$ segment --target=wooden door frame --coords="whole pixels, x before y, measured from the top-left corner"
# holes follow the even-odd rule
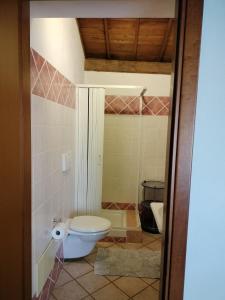
[[[1,198],[1,205],[0,214],[4,243],[0,248],[1,269],[0,274],[0,299],[31,300],[31,150],[30,107],[29,26],[29,0],[2,0],[1,5],[0,20],[0,28],[1,36],[5,37],[1,48],[2,54],[0,58],[1,68],[0,72],[1,80],[4,84],[0,84],[0,123],[1,137],[0,160]],[[170,122],[170,143],[168,148],[167,183],[167,192],[168,200],[165,206],[164,233],[164,247],[162,263],[161,300],[183,300],[183,295],[187,234],[189,203],[193,142],[199,61],[203,0],[177,0],[177,6],[178,26],[176,59],[174,65],[174,78],[173,101]]]
[[[204,0],[177,0],[176,12],[177,28],[176,54],[173,69],[173,87],[171,94],[173,100],[169,122],[170,131],[168,135],[167,163],[166,170],[166,199],[164,207],[163,249],[162,254],[160,300],[179,300],[183,299],[185,273],[186,253],[186,249],[188,229],[189,205],[191,184],[192,156],[194,132],[196,103],[197,97],[198,75],[200,52],[203,11],[203,6]]]
[[[0,64],[0,132],[1,139],[0,154],[0,181],[1,185],[0,198],[0,213],[1,235],[0,258],[0,299],[31,300],[31,139],[30,96],[30,34],[30,24],[29,1],[21,0],[2,0],[0,4],[0,23],[1,49]]]

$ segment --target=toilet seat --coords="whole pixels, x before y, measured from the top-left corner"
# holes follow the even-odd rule
[[[111,226],[111,222],[108,220],[104,218],[93,216],[79,216],[72,219],[69,226],[71,230],[80,233],[94,233],[101,232],[109,230]]]

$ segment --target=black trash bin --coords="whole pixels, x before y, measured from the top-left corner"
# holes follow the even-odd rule
[[[164,182],[156,181],[145,181],[142,183],[143,189],[143,199],[144,199],[139,205],[139,212],[142,230],[155,234],[159,233],[157,225],[150,205],[151,202],[163,202],[164,184]]]

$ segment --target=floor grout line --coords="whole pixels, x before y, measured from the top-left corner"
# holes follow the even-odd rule
[[[53,290],[50,294],[50,298],[51,297],[56,300],[57,300],[57,299],[52,292],[53,292]]]
[[[64,286],[72,281],[74,281],[74,280],[72,277],[71,280],[68,281],[59,286],[55,286],[53,290],[56,289],[60,288]]]
[[[160,291],[152,285],[155,284],[157,280],[150,285],[150,286],[158,292]]]
[[[115,284],[115,282],[117,279],[111,283],[113,284],[113,285],[127,296],[128,296],[129,299],[131,297],[124,291]]]
[[[104,275],[104,277],[108,282],[107,284],[91,293],[82,286],[77,279],[81,278],[81,277],[86,275],[94,271],[94,269],[92,265],[84,259],[86,263],[87,262],[92,268],[92,270],[87,272],[88,273],[85,273],[75,278],[66,270],[65,271],[73,278],[73,282],[74,281],[82,288],[88,293],[88,296],[91,296],[92,298],[93,293],[97,292],[98,291],[111,283],[110,280],[108,280]],[[86,296],[87,298],[87,295],[83,298],[81,299],[85,299]]]
[[[109,282],[100,288],[97,289],[91,293],[89,292],[84,288],[83,289],[88,292],[88,295],[91,296],[95,293],[109,285],[110,285],[111,282],[108,280]],[[82,287],[82,285],[78,283],[81,287]]]
[[[142,278],[142,277],[139,277],[141,280],[150,286],[151,286],[151,284],[154,284],[158,279],[154,279],[153,283],[150,284],[145,281],[143,278],[146,278],[149,279],[149,278],[145,277]],[[150,278],[151,279],[151,278]]]
[[[94,271],[93,270],[93,269],[89,271],[86,273],[82,273],[84,274],[77,276],[79,277],[74,278],[73,276],[74,280],[75,280],[79,279],[84,276]]]

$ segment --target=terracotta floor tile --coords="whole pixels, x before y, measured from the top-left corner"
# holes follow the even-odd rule
[[[125,249],[138,249],[142,247],[143,246],[142,243],[124,243],[121,247]]]
[[[96,253],[98,249],[98,247],[96,245],[90,253],[91,254]]]
[[[86,261],[93,266],[94,266],[94,265],[96,258],[97,253],[92,253],[94,254],[90,254],[87,256],[85,258]]]
[[[127,242],[132,243],[142,243],[143,240],[143,236],[141,231],[137,230],[127,230]]]
[[[74,281],[72,281],[60,287],[56,288],[53,290],[53,294],[57,299],[58,300],[79,300],[83,298],[87,295],[88,295],[86,291],[78,285],[79,284]]]
[[[78,261],[70,263],[65,265],[64,268],[73,278],[76,278],[81,276],[89,272],[94,269],[85,261],[83,260],[79,261]]]
[[[156,279],[148,278],[140,278],[143,280],[148,284],[151,285],[155,282],[156,282]]]
[[[146,245],[146,247],[147,247],[152,250],[156,251],[160,251],[162,246],[161,241],[159,240],[155,240],[157,241],[151,242],[151,243]]]
[[[154,235],[156,239],[162,239],[162,234],[156,234]]]
[[[143,234],[143,242],[142,240],[143,245],[145,245],[156,240],[156,236],[155,238],[154,234],[149,233],[145,232],[141,233]]]
[[[129,299],[138,300],[158,300],[160,280],[158,280],[147,278],[122,277],[118,276],[105,276],[95,275],[93,268],[96,258],[98,248],[106,248],[139,249],[153,250],[154,251],[160,250],[161,246],[161,235],[155,235],[144,232],[143,235],[143,243],[122,243],[102,242],[98,242],[96,246],[90,254],[81,260],[73,262],[67,262],[63,265],[65,270],[62,270],[56,284],[56,288],[54,289],[50,300],[89,300],[93,299],[98,300],[125,300]],[[76,278],[77,282],[72,279]]]
[[[144,246],[139,249],[144,250],[149,250],[150,252],[150,249],[146,246]]]
[[[149,287],[145,289],[141,292],[132,298],[135,300],[159,300],[159,293],[153,288],[149,286]]]
[[[55,287],[57,287],[61,286],[70,281],[74,279],[67,273],[67,272],[62,269],[60,273],[57,281],[55,285]]]
[[[120,277],[121,276],[115,276],[111,275],[109,276],[104,276],[110,281],[114,281]]]
[[[135,295],[148,286],[145,282],[138,278],[128,277],[122,277],[113,282],[115,283],[114,284],[122,290],[126,294],[130,297],[134,296]]]
[[[115,243],[111,242],[97,242],[96,247],[97,245],[97,248],[101,247],[102,248],[106,248],[113,245]]]
[[[159,291],[160,287],[160,281],[158,280],[152,284],[150,285]]]
[[[108,248],[121,248],[122,247],[122,243],[114,243]]]
[[[77,281],[90,293],[92,293],[108,284],[110,281],[106,278],[104,276],[96,275],[95,276],[94,272],[91,272],[83,276],[78,278]]]
[[[126,300],[130,298],[126,295],[116,287],[112,284],[110,284],[108,285],[102,289],[96,292],[91,296],[93,296],[95,300]]]

